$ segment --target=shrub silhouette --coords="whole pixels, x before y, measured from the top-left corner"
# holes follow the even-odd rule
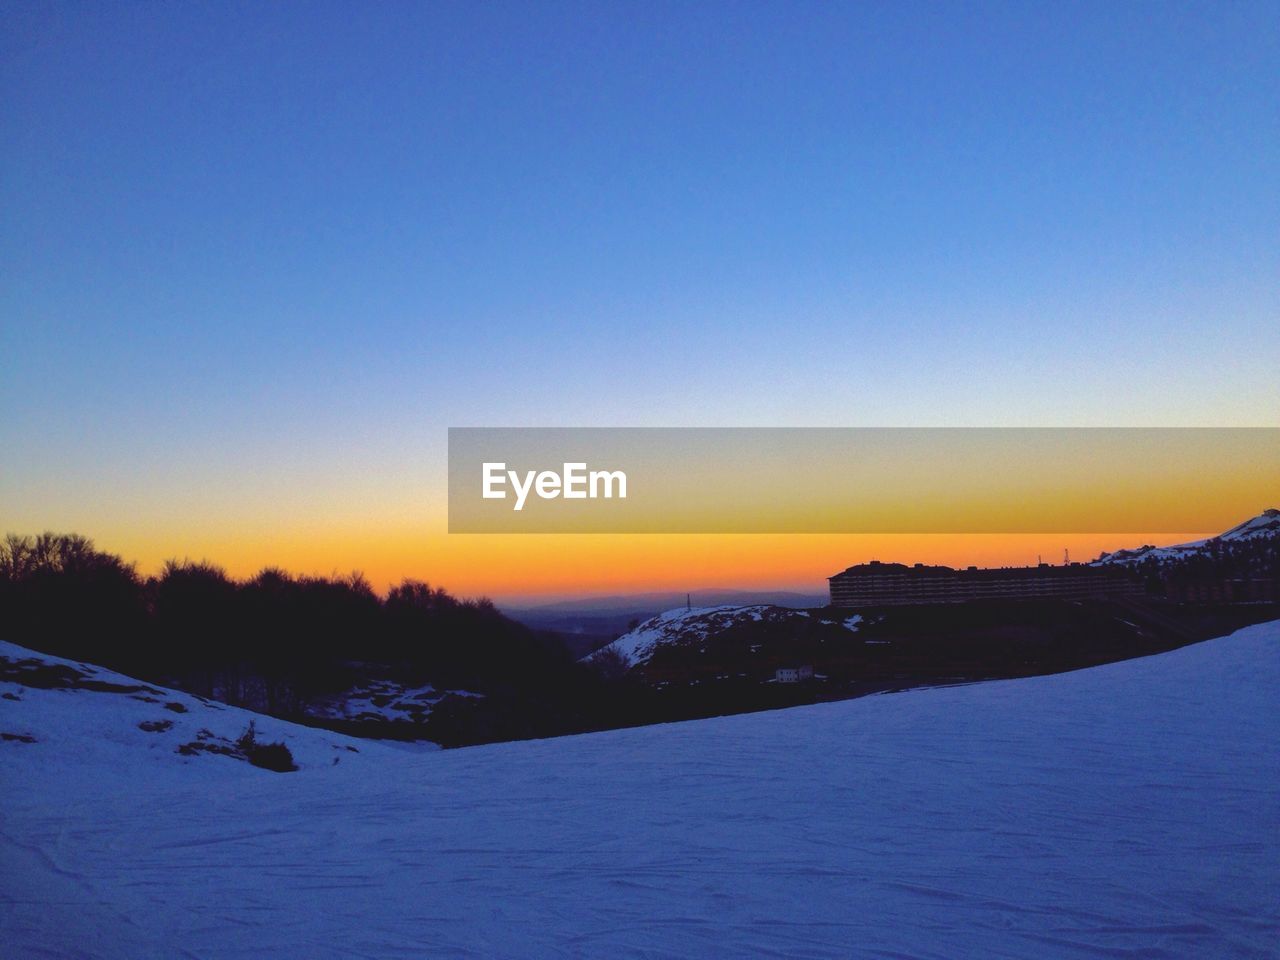
[[[236,745],[252,765],[276,772],[292,772],[298,769],[288,748],[283,742],[269,743],[260,743],[256,737],[255,721],[250,720],[249,725],[237,740]]]
[[[630,661],[626,656],[611,646],[606,646],[595,653],[590,660],[590,665],[598,674],[607,679],[617,679],[626,675],[631,666]]]

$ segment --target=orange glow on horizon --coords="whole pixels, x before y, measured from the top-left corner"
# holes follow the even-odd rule
[[[98,546],[138,563],[141,574],[152,574],[170,557],[206,560],[224,567],[233,577],[247,577],[270,565],[298,574],[363,573],[379,591],[406,578],[420,579],[463,597],[489,596],[503,601],[672,590],[681,592],[712,588],[826,590],[826,578],[855,563],[874,559],[960,566],[1023,566],[1037,562],[1062,563],[1064,548],[1074,560],[1092,560],[1102,552],[1147,544],[1166,545],[1214,535],[1202,532],[1153,535],[1131,534],[603,535],[451,535],[438,532],[415,534],[353,530],[326,532],[299,530],[256,539],[211,536],[182,538],[188,546],[179,549],[157,539],[111,534],[96,537]]]

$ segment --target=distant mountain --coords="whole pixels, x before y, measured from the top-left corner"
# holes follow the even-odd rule
[[[760,635],[806,621],[811,617],[810,612],[772,605],[757,605],[745,606],[721,605],[712,607],[673,609],[651,618],[584,660],[590,662],[611,653],[619,655],[632,667],[647,664],[661,648],[695,646],[711,638],[718,638],[732,628],[759,625],[762,629]],[[856,631],[862,618],[857,615],[839,619],[847,630]]]
[[[1122,550],[1102,554],[1092,565],[1126,565],[1152,560],[1162,562],[1183,559],[1208,552],[1215,543],[1236,544],[1266,538],[1280,536],[1280,509],[1267,509],[1260,514],[1233,527],[1216,537],[1203,540],[1163,547],[1147,545],[1131,550]]]

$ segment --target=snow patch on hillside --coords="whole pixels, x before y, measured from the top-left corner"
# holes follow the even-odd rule
[[[621,655],[631,667],[648,662],[659,648],[666,645],[688,645],[700,642],[736,623],[762,620],[767,616],[794,613],[785,609],[766,605],[742,606],[723,605],[688,609],[682,608],[670,610],[646,620],[633,630],[585,658],[584,662],[592,662],[609,651]]]
[[[425,722],[435,707],[451,698],[483,698],[483,694],[460,690],[439,690],[432,685],[406,686],[393,680],[374,678],[338,695],[321,699],[307,708],[308,715],[320,718],[361,721],[366,720],[418,723]]]
[[[1280,534],[1280,509],[1268,509],[1261,514],[1234,527],[1222,534],[1219,539],[1227,541],[1242,541]]]
[[[811,611],[767,605],[740,606],[725,605],[690,609],[682,608],[670,610],[649,619],[611,643],[584,658],[583,662],[591,662],[612,652],[622,656],[631,667],[647,663],[659,649],[665,646],[695,646],[738,624],[767,621],[778,623],[811,619]],[[863,621],[859,614],[843,619],[843,627],[855,633]]]

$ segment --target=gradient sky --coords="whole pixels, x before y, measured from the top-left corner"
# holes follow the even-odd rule
[[[1280,16],[1274,3],[695,4],[48,4],[0,3],[0,520],[5,531],[77,530],[150,569],[166,556],[205,556],[244,573],[269,561],[304,570],[366,569],[379,583],[414,574],[465,592],[507,593],[809,580],[805,541],[580,539],[447,536],[444,532],[445,428],[470,425],[1143,425],[1276,426],[1280,417]],[[851,541],[826,553],[839,569],[873,548]],[[966,559],[955,544],[894,559]],[[1021,562],[1029,544],[990,556]]]

